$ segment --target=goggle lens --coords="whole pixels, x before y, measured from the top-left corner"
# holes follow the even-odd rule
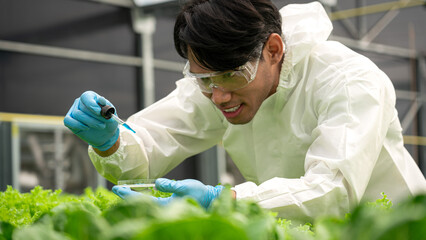
[[[221,91],[225,91],[229,92],[237,90],[247,86],[250,82],[254,80],[256,75],[260,59],[260,56],[255,63],[248,62],[242,66],[238,68],[240,70],[232,71],[219,72],[205,73],[191,73],[190,70],[189,60],[186,64],[183,71],[184,76],[187,77],[193,78],[199,87],[202,92],[208,93],[212,93],[212,88],[220,89]],[[262,46],[259,47],[259,56],[262,52]]]
[[[243,73],[244,70],[237,71],[227,72],[220,75],[208,77],[200,78],[195,78],[197,83],[202,91],[208,93],[212,93],[212,88],[216,88],[225,91],[234,91],[242,88],[246,86],[250,81],[246,78],[246,74]]]

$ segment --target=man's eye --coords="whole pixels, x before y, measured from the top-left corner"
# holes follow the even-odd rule
[[[234,76],[234,72],[227,72],[229,73],[225,73],[224,76],[224,77],[229,78]]]
[[[234,77],[235,73],[234,71],[226,73],[223,75],[223,79],[226,80],[232,79]]]
[[[204,77],[206,78],[201,78],[201,80],[202,84],[207,85],[208,85],[212,82],[211,81],[210,77]]]

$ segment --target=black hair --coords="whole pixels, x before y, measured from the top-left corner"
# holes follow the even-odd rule
[[[221,71],[234,69],[260,56],[256,50],[261,43],[265,43],[271,33],[277,33],[281,35],[281,17],[275,5],[269,0],[191,0],[186,2],[181,11],[177,17],[174,28],[174,41],[176,50],[181,57],[187,59],[190,53],[201,66],[214,71]]]

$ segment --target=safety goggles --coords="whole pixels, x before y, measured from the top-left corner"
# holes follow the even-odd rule
[[[190,72],[190,67],[189,60],[186,64],[183,70],[183,74],[185,77],[192,78],[197,84],[202,92],[208,93],[212,93],[212,89],[215,88],[225,92],[229,92],[237,90],[243,88],[255,79],[259,63],[262,50],[262,47],[260,47],[260,52],[259,56],[253,64],[253,62],[249,62],[239,67],[235,70],[214,72],[210,73],[194,73]]]

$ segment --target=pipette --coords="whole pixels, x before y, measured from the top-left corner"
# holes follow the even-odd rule
[[[124,187],[128,187],[138,189],[146,188],[151,187],[155,187],[155,183],[156,179],[135,179],[131,180],[118,180],[117,185],[117,186]]]
[[[134,133],[136,133],[133,129],[116,115],[114,114],[115,112],[115,108],[109,105],[104,105],[106,106],[101,106],[101,116],[102,116],[106,119],[111,119],[111,118],[116,121],[116,122]]]
[[[150,189],[154,188],[155,190],[155,180],[157,179],[134,179],[132,180],[118,180],[117,185],[115,186],[122,187],[128,187],[135,191],[143,193],[148,193],[148,194],[152,193],[152,190]]]

